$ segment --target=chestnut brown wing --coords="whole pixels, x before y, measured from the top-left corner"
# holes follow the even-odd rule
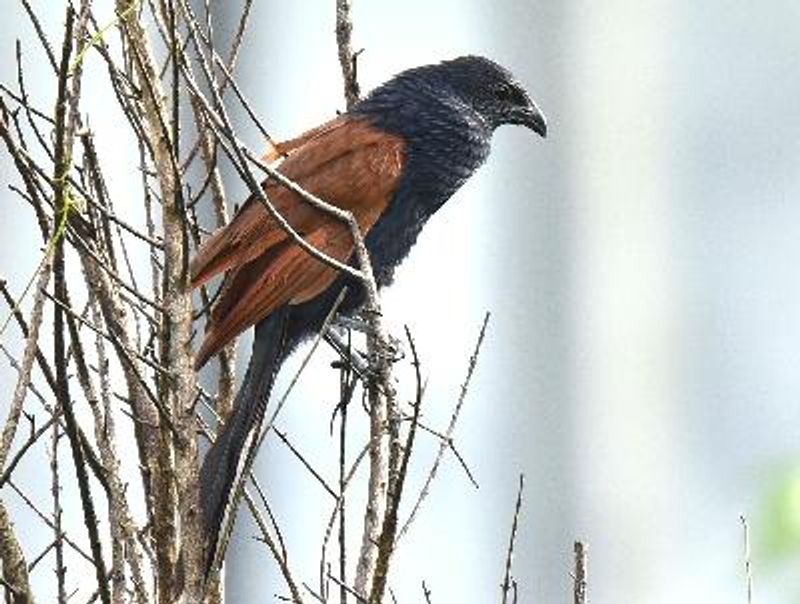
[[[337,272],[296,245],[257,200],[250,198],[230,224],[213,234],[198,252],[191,265],[192,286],[196,287],[222,271],[227,271],[219,300],[212,312],[203,343],[196,357],[197,367],[201,366],[234,337],[284,304],[299,304],[314,297],[326,289],[335,279]],[[365,235],[385,210],[394,192],[403,168],[404,144],[401,138],[378,130],[365,121],[342,117],[291,141],[293,145],[279,170],[306,190],[334,205],[351,211]],[[267,181],[264,186],[265,193],[278,211],[309,243],[327,255],[345,263],[352,253],[353,243],[348,226],[321,210],[315,208],[296,194],[275,182]]]

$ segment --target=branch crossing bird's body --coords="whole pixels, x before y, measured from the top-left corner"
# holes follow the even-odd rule
[[[414,244],[424,224],[488,157],[492,132],[502,124],[522,124],[545,136],[546,128],[542,114],[521,87],[506,70],[485,58],[470,56],[408,70],[379,87],[347,113],[292,140],[276,145],[275,153],[286,156],[278,170],[307,191],[352,213],[362,231],[378,286],[391,284],[395,269]],[[214,559],[219,529],[227,512],[244,448],[260,423],[275,374],[286,357],[302,339],[318,331],[344,285],[348,290],[338,312],[349,315],[365,301],[361,285],[302,250],[254,197],[249,199],[228,225],[215,233],[200,247],[191,265],[193,288],[219,273],[226,272],[219,300],[211,313],[204,341],[195,359],[198,368],[239,333],[256,324],[256,333],[250,363],[232,412],[214,446],[208,452],[201,471],[201,498],[209,539],[209,563]],[[270,202],[306,241],[329,256],[354,265],[352,237],[347,226],[274,181],[268,181],[263,185]]]

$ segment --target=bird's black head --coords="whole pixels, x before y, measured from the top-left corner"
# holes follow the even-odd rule
[[[547,131],[546,119],[527,92],[508,70],[488,59],[478,56],[463,56],[455,59],[408,69],[372,91],[351,110],[355,114],[368,115],[386,130],[412,136],[418,135],[434,122],[441,123],[454,115],[462,119],[470,119],[490,137],[493,130],[504,124],[524,125],[544,137]]]
[[[450,88],[461,101],[471,106],[487,123],[491,129],[506,124],[518,124],[528,127],[542,136],[546,136],[547,126],[545,117],[523,87],[508,70],[488,59],[478,56],[465,56],[423,68],[428,70],[427,76],[438,80]]]

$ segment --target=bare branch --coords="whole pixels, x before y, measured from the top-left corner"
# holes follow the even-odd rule
[[[45,299],[44,292],[51,275],[52,265],[52,258],[48,255],[40,271],[36,287],[33,308],[28,322],[29,330],[17,380],[0,441],[0,468],[4,468],[9,451],[14,438],[30,380],[31,372],[38,348],[38,341],[39,331],[42,321],[44,303]]]
[[[504,578],[501,585],[502,595],[502,603],[507,604],[509,593],[516,594],[516,581],[511,574],[516,536],[519,516],[522,504],[522,496],[524,485],[524,475],[520,474],[517,494],[510,535],[508,548],[506,553]],[[517,601],[515,597],[513,601]]]
[[[750,541],[749,528],[746,516],[742,514],[740,517],[740,522],[742,526],[743,546],[743,551],[747,604],[752,604],[753,598],[753,582],[751,560]]]
[[[163,203],[164,247],[164,307],[161,352],[162,361],[173,373],[169,387],[163,390],[167,393],[167,406],[174,419],[178,434],[174,447],[167,432],[163,432],[159,449],[158,478],[160,485],[156,499],[159,504],[155,515],[159,560],[159,573],[162,585],[175,585],[174,579],[177,543],[173,500],[177,495],[184,596],[191,601],[201,601],[203,592],[203,565],[205,542],[199,505],[197,448],[194,423],[195,381],[191,345],[192,326],[191,297],[187,287],[188,241],[185,223],[183,197],[179,184],[180,174],[177,157],[178,99],[177,65],[181,62],[174,7],[170,2],[169,43],[174,66],[172,96],[172,117],[168,112],[148,36],[135,14],[129,13],[124,20],[125,36],[133,53],[136,73],[144,90],[144,118],[156,168]],[[122,13],[126,6],[123,0],[117,0],[118,13]],[[171,469],[174,454],[174,474]]]
[[[345,100],[348,109],[358,101],[360,94],[360,90],[357,78],[357,53],[353,53],[351,39],[353,27],[351,13],[352,0],[336,0],[336,37],[339,61],[342,74]]]
[[[249,493],[245,491],[244,496],[246,501],[260,532],[262,541],[266,544],[273,557],[278,563],[282,574],[286,581],[292,595],[292,602],[295,604],[302,604],[302,599],[296,582],[289,568],[287,557],[282,554],[274,540],[270,534],[266,524],[254,501]]]
[[[427,496],[445,453],[450,446],[457,421],[467,393],[475,369],[491,314],[487,312],[484,317],[474,351],[469,361],[466,378],[462,385],[460,394],[456,405],[451,416],[449,424],[444,437],[441,442],[434,462],[409,516],[398,534],[398,540],[404,536],[414,519],[422,503]]]
[[[53,509],[52,510],[55,557],[55,571],[59,604],[66,604],[67,599],[66,592],[66,568],[64,560],[62,517],[60,472],[59,463],[58,448],[60,437],[60,426],[59,422],[53,422],[52,427],[50,453],[51,492]],[[54,411],[54,417],[61,412],[60,405]]]
[[[37,15],[30,5],[29,0],[21,0],[27,14],[33,25],[42,47],[45,51],[50,64],[54,72],[58,72],[58,68],[55,55],[41,25]]]
[[[50,516],[39,509],[32,500],[23,493],[12,480],[8,480],[6,484],[13,491],[17,494],[20,498],[50,530],[54,530],[54,523]],[[93,564],[93,560],[90,554],[86,552],[83,548],[65,534],[62,534],[63,541],[69,545],[73,551],[74,551],[90,564]]]
[[[390,560],[396,545],[398,514],[410,458],[412,452],[421,409],[423,394],[420,364],[414,341],[409,330],[406,325],[405,330],[412,356],[412,363],[415,371],[416,385],[416,393],[413,405],[413,415],[404,447],[399,444],[399,438],[393,439],[390,444],[402,449],[402,458],[398,467],[396,476],[389,486],[387,494],[388,500],[387,509],[378,543],[378,554],[375,565],[374,576],[369,599],[371,604],[378,604],[382,602],[388,577]],[[398,449],[396,455],[401,454]]]
[[[106,579],[106,569],[99,538],[97,520],[87,474],[83,451],[73,410],[68,377],[63,308],[56,304],[53,321],[54,343],[54,359],[57,389],[57,413],[63,414],[76,474],[84,516],[84,523],[88,533],[100,597],[104,604],[110,604],[111,600]],[[72,74],[70,90],[68,84],[72,51],[74,11],[68,7],[62,54],[58,76],[58,95],[56,107],[54,173],[54,203],[57,214],[65,225],[75,205],[71,200],[66,177],[71,165],[75,131],[79,124],[78,104],[80,99],[81,69],[79,64]],[[65,601],[63,555],[61,545],[61,517],[57,446],[59,427],[56,423],[53,430],[52,470],[57,567],[60,600]],[[64,240],[62,229],[54,233],[55,244],[53,266],[55,298],[68,305],[65,273]],[[86,26],[88,4],[83,2],[76,32],[79,39]]]
[[[320,474],[303,455],[289,440],[286,433],[280,431],[280,430],[273,426],[272,430],[290,451],[301,463],[323,488],[332,498],[336,499],[338,496],[336,492],[331,488]]]
[[[574,543],[574,573],[573,577],[574,581],[573,586],[574,604],[585,604],[588,602],[587,585],[587,548],[585,544],[579,540]]]
[[[2,575],[5,586],[9,593],[14,604],[33,604],[34,599],[29,580],[27,564],[12,524],[2,499],[0,499],[0,559],[3,571]]]
[[[14,456],[7,465],[4,472],[0,476],[0,489],[8,481],[17,465],[22,459],[26,453],[52,425],[56,421],[56,417],[51,417],[46,423],[37,429],[34,429],[33,420],[31,420],[31,431],[27,440],[17,451]]]

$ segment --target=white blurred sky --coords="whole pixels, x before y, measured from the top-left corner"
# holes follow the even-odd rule
[[[365,49],[358,66],[366,90],[405,67],[466,53],[486,54],[515,72],[550,118],[548,140],[509,127],[498,132],[488,164],[432,219],[384,300],[395,333],[407,322],[416,336],[428,384],[428,421],[443,427],[456,396],[484,310],[494,313],[485,348],[457,434],[458,445],[482,487],[476,492],[450,459],[413,530],[401,546],[392,583],[400,602],[420,601],[423,578],[438,602],[496,602],[517,478],[524,471],[527,485],[515,565],[523,602],[569,602],[572,540],[581,537],[590,544],[590,588],[593,602],[744,602],[739,513],[755,514],[769,471],[796,458],[800,417],[800,303],[797,273],[800,176],[800,4],[786,0],[753,5],[745,2],[427,1],[354,1],[355,47]],[[333,0],[256,3],[238,74],[253,105],[276,136],[289,136],[328,117],[342,105],[333,34]],[[292,558],[312,585],[329,506],[312,481],[296,483],[297,467],[282,448],[269,442],[258,463],[287,532]],[[292,396],[282,424],[313,458],[335,470],[335,442],[326,431],[337,380],[320,357],[313,374]],[[283,589],[243,513],[229,571],[232,602],[261,602]],[[0,212],[4,224],[20,224],[0,240],[3,277],[21,284],[36,260],[20,253],[35,234],[27,210],[7,191]],[[133,175],[99,92],[84,104],[101,146],[120,159],[112,165],[118,204],[136,206],[124,183]],[[762,568],[755,558],[757,601],[763,604],[797,601],[800,580]],[[5,75],[13,73],[13,39],[32,35],[19,7],[0,26],[0,64]],[[47,70],[40,57],[30,57],[31,90],[48,107]],[[417,470],[424,472],[434,443],[423,441]],[[3,365],[0,380],[8,393],[14,372]],[[21,507],[14,507],[16,522],[28,532]],[[7,160],[0,156],[4,184],[11,178]],[[254,148],[260,144],[255,131],[242,135]],[[60,9],[48,24],[51,32],[61,20]]]

